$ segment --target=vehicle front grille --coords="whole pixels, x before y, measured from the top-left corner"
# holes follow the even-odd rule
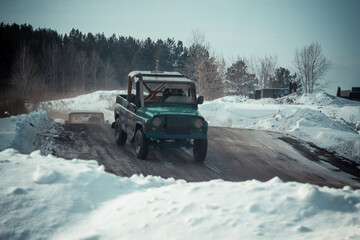
[[[167,134],[178,135],[189,135],[192,125],[192,118],[188,116],[167,116],[166,119],[166,132]]]

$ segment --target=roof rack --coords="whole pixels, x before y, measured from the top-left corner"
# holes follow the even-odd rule
[[[174,82],[192,82],[191,80],[184,75],[178,72],[155,71],[154,71],[131,71],[128,76],[130,80],[137,82],[137,81],[141,80],[145,82],[169,81]]]

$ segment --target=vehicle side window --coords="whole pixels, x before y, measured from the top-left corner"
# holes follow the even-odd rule
[[[136,98],[135,94],[130,94],[129,97],[129,101],[130,103],[134,103],[135,105]]]
[[[136,94],[135,105],[138,107],[140,107],[140,89],[139,82],[137,82],[136,85]]]

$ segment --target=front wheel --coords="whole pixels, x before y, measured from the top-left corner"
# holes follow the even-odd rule
[[[203,162],[205,160],[207,153],[207,149],[208,143],[207,139],[196,139],[194,140],[193,153],[195,161],[199,162]]]
[[[136,156],[141,159],[145,160],[147,157],[149,149],[149,145],[148,140],[145,135],[142,129],[140,128],[136,131],[135,138],[135,148]]]

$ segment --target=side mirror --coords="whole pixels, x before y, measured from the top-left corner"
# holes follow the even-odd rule
[[[204,100],[204,97],[203,96],[199,96],[197,100],[198,105],[199,104],[203,104]]]

